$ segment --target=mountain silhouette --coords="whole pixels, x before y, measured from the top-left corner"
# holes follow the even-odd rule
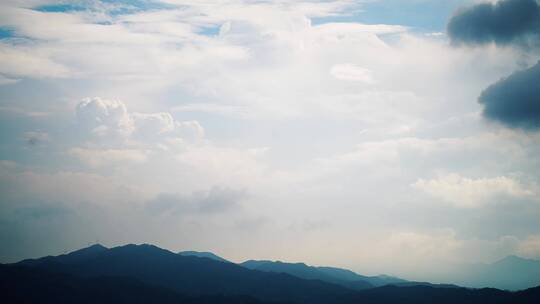
[[[188,256],[192,256],[204,258],[208,258],[213,260],[222,262],[226,262],[230,263],[231,262],[211,252],[188,251],[182,251],[178,253],[179,255]]]
[[[154,246],[146,245],[128,245],[102,250],[95,250],[87,248],[64,255],[21,261],[16,265],[37,267],[45,270],[75,275],[88,278],[104,276],[115,277],[130,277],[145,283],[168,288],[180,293],[193,296],[206,295],[246,295],[269,301],[290,301],[302,303],[324,303],[328,300],[354,292],[346,287],[317,280],[305,280],[288,274],[264,272],[253,270],[231,263],[225,263],[206,258],[180,255]]]

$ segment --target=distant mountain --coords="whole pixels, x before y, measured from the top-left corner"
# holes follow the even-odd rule
[[[207,252],[189,251],[183,251],[178,253],[179,255],[188,256],[192,256],[204,258],[208,258],[214,260],[222,262],[226,262],[230,263],[229,261],[219,256],[218,256],[211,252]]]
[[[180,255],[151,245],[127,245],[109,249],[101,250],[85,249],[61,256],[22,261],[16,265],[37,267],[44,270],[65,273],[88,278],[106,276],[111,277],[129,277],[147,284],[164,287],[180,293],[192,296],[205,295],[245,295],[268,301],[288,301],[302,303],[325,303],[332,299],[354,292],[342,286],[316,280],[306,280],[286,274],[280,274],[251,270],[232,263],[226,263],[215,261],[211,259]]]
[[[515,256],[509,256],[494,263],[488,264],[479,264],[465,265],[456,269],[447,280],[455,282],[463,286],[476,287],[474,288],[490,287],[511,290],[520,290],[540,285],[540,261],[536,260],[522,258]]]
[[[330,267],[317,267],[318,270],[343,280],[354,281],[362,280],[367,282],[376,287],[385,286],[385,285],[406,283],[410,281],[399,278],[386,275],[368,276],[361,275],[349,270],[340,268]]]
[[[142,304],[149,303],[172,304],[261,304],[264,303],[251,297],[241,296],[216,296],[190,297],[180,294],[168,289],[144,284],[134,279],[125,277],[100,277],[85,279],[66,274],[50,272],[32,267],[10,266],[0,265],[0,294],[7,303],[31,303],[54,304],[74,303],[83,304],[97,303],[106,304]]]
[[[262,271],[280,273],[285,273],[305,279],[314,279],[324,281],[341,285],[352,289],[359,290],[397,283],[404,283],[408,281],[388,276],[365,276],[357,274],[349,270],[331,267],[319,267],[309,266],[303,263],[287,263],[279,261],[264,261],[250,260],[239,264],[247,268]]]

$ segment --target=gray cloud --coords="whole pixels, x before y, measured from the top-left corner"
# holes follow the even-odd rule
[[[536,0],[503,0],[495,3],[485,3],[479,4],[460,10],[453,16],[449,22],[447,30],[452,42],[456,44],[477,45],[492,43],[499,45],[514,45],[518,44],[525,47],[536,47],[540,46],[540,6]]]
[[[483,113],[486,118],[500,122],[507,126],[514,128],[521,128],[531,130],[540,128],[540,62],[531,68],[521,71],[516,72],[508,77],[503,79],[484,90],[479,98],[479,102],[484,105]]]
[[[31,132],[26,132],[23,134],[23,138],[28,145],[32,146],[36,146],[40,144],[48,142],[50,139],[48,134],[44,132],[37,131],[33,131]]]
[[[201,191],[195,192],[190,195],[186,195],[166,193],[161,194],[147,203],[146,207],[150,212],[160,214],[208,214],[224,212],[235,209],[239,207],[239,202],[246,197],[246,192],[225,188],[213,187],[206,191]]]
[[[484,3],[475,5],[457,12],[450,20],[448,26],[448,34],[453,44],[458,45],[482,45],[492,43],[501,46],[511,46],[536,52],[540,49],[540,4],[535,0],[502,0],[495,3]],[[485,118],[502,123],[508,127],[531,130],[540,128],[540,86],[540,62],[534,66],[522,71],[518,71],[507,77],[500,80],[483,91],[478,101],[484,106],[483,114]]]

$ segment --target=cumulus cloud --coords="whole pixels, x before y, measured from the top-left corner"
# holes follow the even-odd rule
[[[494,43],[501,45],[520,44],[524,46],[531,46],[535,47],[540,46],[540,6],[536,0],[503,0],[495,2],[478,4],[458,11],[450,20],[448,26],[448,34],[454,43],[474,45],[481,44]]]
[[[488,118],[514,128],[520,128],[532,130],[539,129],[540,125],[540,62],[528,69],[516,72],[508,77],[501,80],[484,90],[479,98],[479,102],[484,105],[483,115]]]
[[[204,136],[204,128],[196,121],[176,121],[171,114],[167,112],[147,113],[128,112],[126,105],[122,102],[117,100],[109,100],[96,97],[94,98],[88,98],[79,103],[76,110],[78,120],[81,126],[92,134],[100,136],[107,136],[120,137],[125,139],[130,138],[147,142],[155,142],[163,140],[165,138],[175,138],[186,139],[192,141],[201,140]]]
[[[127,108],[124,103],[116,100],[107,100],[97,97],[93,98],[87,98],[78,104],[76,110],[76,115],[81,126],[82,126],[92,133],[99,135],[111,134],[123,136],[126,136],[132,133],[134,129],[132,118],[128,113]]]
[[[430,180],[420,179],[411,186],[434,197],[445,201],[461,208],[472,208],[477,207],[494,200],[501,196],[516,198],[535,197],[535,192],[523,185],[518,181],[509,177],[501,176],[493,178],[485,178],[475,179],[463,177],[457,174],[449,174]]]

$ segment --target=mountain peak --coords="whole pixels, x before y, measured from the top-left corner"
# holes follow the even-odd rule
[[[80,250],[82,250],[86,249],[87,250],[98,250],[102,251],[103,250],[107,250],[108,248],[98,243],[91,245],[83,249]]]
[[[523,258],[516,255],[509,255],[495,262],[495,264],[502,263],[512,263],[529,262],[538,262],[538,261],[531,259]]]
[[[69,256],[73,256],[71,257],[78,256],[82,257],[84,256],[88,256],[100,253],[104,251],[108,250],[108,248],[100,244],[96,243],[87,247],[77,250],[71,252],[66,255]]]

